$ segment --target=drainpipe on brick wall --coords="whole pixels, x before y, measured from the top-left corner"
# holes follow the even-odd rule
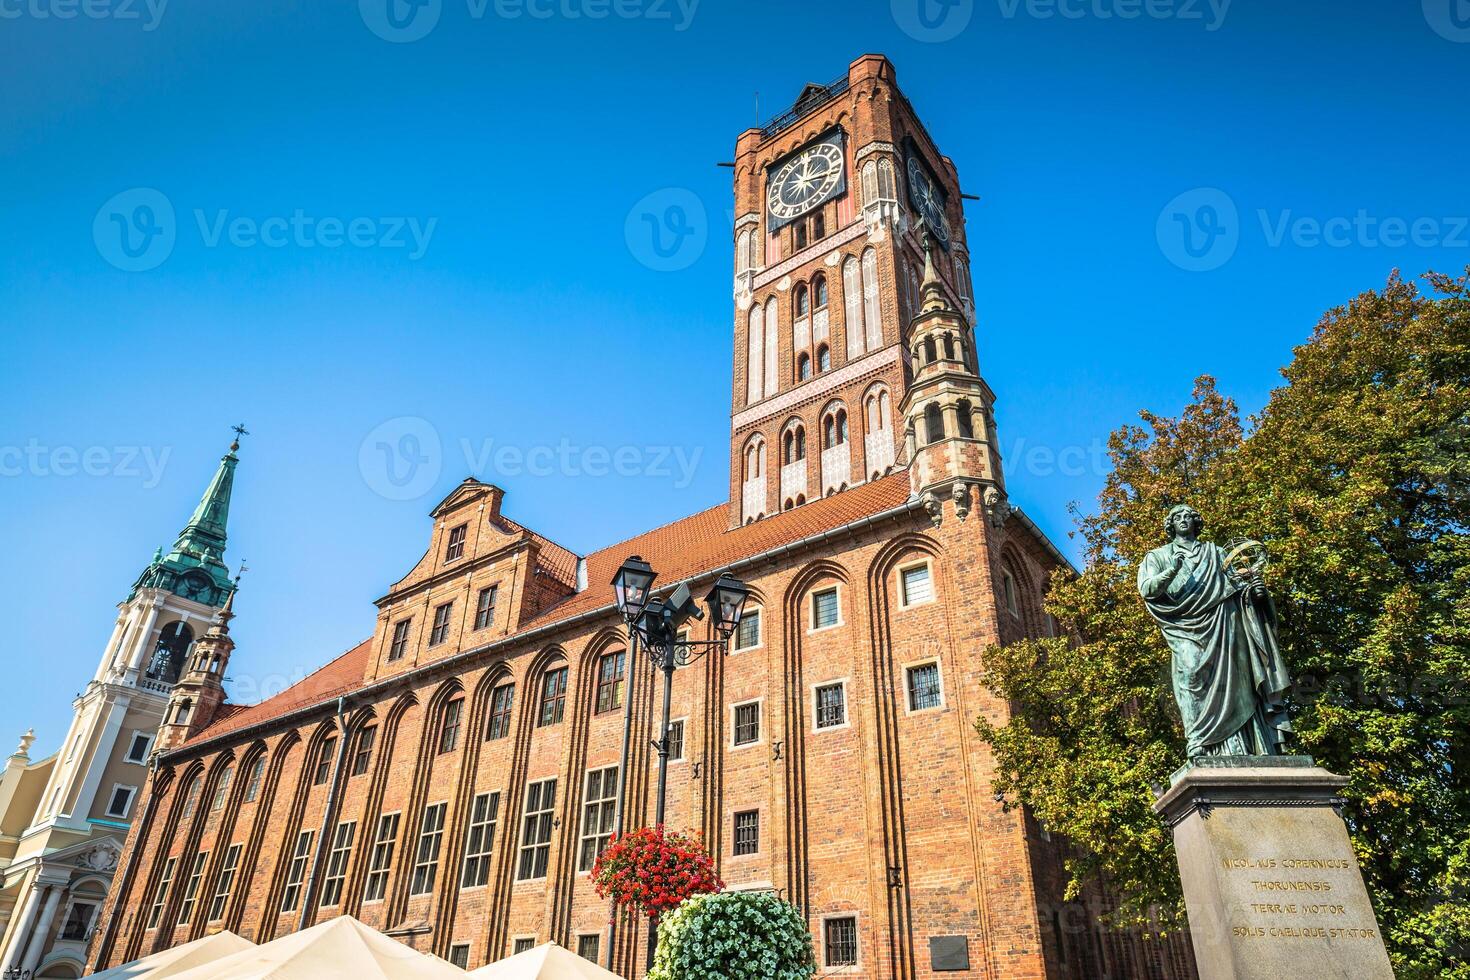
[[[348,746],[347,732],[345,723],[346,697],[339,697],[336,710],[338,737],[338,747],[333,766],[321,829],[316,850],[303,891],[303,905],[297,928],[298,932],[308,926],[314,903],[318,874],[323,856],[329,851],[331,843],[329,836],[340,786],[340,778]]]
[[[127,859],[120,873],[113,891],[119,902],[111,911],[90,972],[94,973],[101,972],[104,968],[103,959],[110,954],[112,945],[115,941],[122,912],[121,899],[125,892],[130,888],[138,853],[143,848],[145,838],[149,835],[156,797],[155,788],[160,753],[154,752],[149,762],[149,774],[147,780],[148,793],[138,823],[138,833],[133,836],[133,846],[128,848]],[[124,846],[129,838],[124,836]]]

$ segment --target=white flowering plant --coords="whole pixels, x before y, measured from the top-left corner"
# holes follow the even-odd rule
[[[694,895],[660,920],[654,968],[648,973],[648,980],[740,980],[808,980],[815,974],[815,956],[809,926],[795,906],[770,893],[745,892]]]

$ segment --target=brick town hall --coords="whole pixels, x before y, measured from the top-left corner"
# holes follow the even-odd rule
[[[229,619],[249,608],[211,578],[211,622],[188,647],[158,730],[155,767],[139,794],[104,910],[90,938],[89,966],[111,966],[226,928],[261,943],[342,913],[469,969],[550,940],[607,964],[609,903],[596,897],[587,872],[611,831],[626,710],[632,720],[626,803],[628,828],[652,823],[657,678],[642,653],[632,660],[609,582],[624,558],[639,554],[658,570],[660,589],[685,582],[698,594],[728,569],[751,586],[751,601],[729,650],[676,671],[667,825],[701,833],[730,888],[777,890],[808,918],[821,974],[871,978],[1186,978],[1194,975],[1185,942],[1147,942],[1096,927],[1106,894],[1063,902],[1065,844],[991,790],[992,760],[972,724],[1008,711],[980,682],[983,648],[1050,632],[1041,593],[1063,556],[1007,498],[989,388],[981,375],[959,178],[897,86],[891,62],[869,54],[832,85],[809,85],[786,113],[737,137],[734,171],[734,336],[730,500],[584,557],[517,523],[502,488],[468,479],[432,510],[427,553],[379,598],[373,635],[278,696],[248,708],[223,701],[225,665],[251,656],[229,638]],[[642,976],[644,929],[618,928],[611,964],[622,976]],[[145,597],[171,595],[173,578],[140,582]],[[706,621],[692,638],[714,638]]]

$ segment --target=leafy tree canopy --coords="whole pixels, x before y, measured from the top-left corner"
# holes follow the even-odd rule
[[[1153,793],[1183,761],[1183,735],[1168,684],[1169,652],[1135,592],[1137,561],[1164,541],[1163,518],[1171,505],[1189,501],[1203,513],[1211,540],[1250,537],[1265,543],[1272,560],[1265,574],[1282,616],[1283,648],[1294,677],[1295,750],[1350,778],[1344,814],[1400,978],[1470,980],[1470,527],[1470,270],[1464,277],[1427,274],[1428,293],[1398,277],[1325,314],[1259,415],[1242,424],[1235,404],[1203,376],[1179,418],[1142,413],[1142,424],[1120,427],[1110,438],[1111,469],[1095,513],[1077,520],[1085,545],[1086,571],[1054,577],[1046,605],[1072,638],[1029,641],[986,651],[988,682],[1015,710],[1005,724],[977,723],[999,761],[995,789],[1079,845],[1070,865],[1072,898],[1089,879],[1103,879],[1126,898],[1113,923],[1184,922],[1170,832],[1151,812]]]

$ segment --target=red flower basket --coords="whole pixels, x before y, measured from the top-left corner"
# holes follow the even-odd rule
[[[638,909],[651,918],[671,909],[692,895],[719,892],[725,886],[715,872],[713,862],[697,835],[666,831],[661,827],[634,830],[610,841],[596,861],[591,875],[599,897],[612,899],[621,909]]]

